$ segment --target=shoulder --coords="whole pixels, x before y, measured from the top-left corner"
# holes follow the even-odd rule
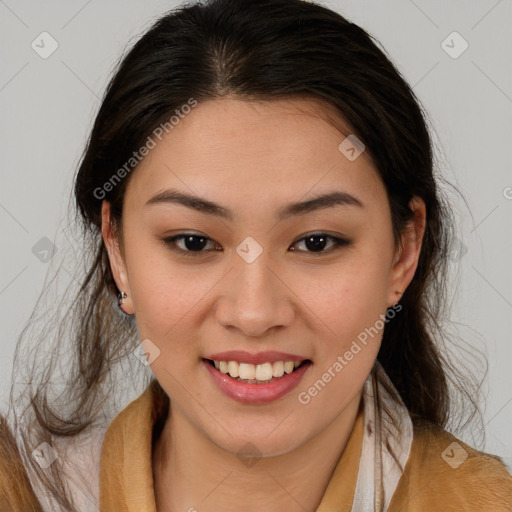
[[[389,511],[393,512],[402,506],[418,512],[477,511],[508,512],[512,511],[512,476],[499,456],[485,453],[475,449],[440,427],[430,425],[414,426],[414,435],[410,456],[392,501]]]
[[[6,419],[0,415],[0,510],[5,511],[10,510],[15,511],[38,512],[42,510],[40,505],[33,491],[21,458],[13,435]]]

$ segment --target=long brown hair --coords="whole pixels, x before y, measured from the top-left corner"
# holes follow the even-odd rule
[[[141,392],[152,376],[131,355],[138,341],[135,320],[118,312],[117,293],[101,232],[101,200],[109,200],[114,222],[120,226],[125,188],[137,165],[125,166],[153,132],[193,97],[197,103],[229,94],[248,99],[270,100],[298,96],[318,98],[336,107],[355,135],[363,141],[385,185],[390,203],[394,238],[398,247],[401,234],[413,216],[408,204],[413,196],[420,196],[426,204],[427,218],[422,248],[415,276],[400,300],[402,310],[385,327],[378,357],[416,424],[428,422],[456,432],[468,425],[478,412],[478,383],[473,381],[471,370],[451,364],[446,347],[450,336],[443,324],[448,320],[447,277],[456,237],[453,212],[439,185],[447,183],[435,172],[433,146],[426,114],[416,96],[378,44],[363,29],[324,6],[300,0],[214,0],[182,6],[162,16],[121,59],[105,93],[76,175],[74,190],[76,215],[71,224],[78,227],[84,274],[76,288],[70,287],[58,304],[56,317],[47,316],[48,300],[41,299],[18,343],[11,399],[15,428],[25,455],[44,440],[50,444],[64,437],[72,438],[112,419],[127,388]],[[75,510],[66,488],[59,460],[45,472],[26,455],[25,462],[63,510]],[[153,379],[164,408],[169,400]],[[35,312],[44,306],[44,318]]]

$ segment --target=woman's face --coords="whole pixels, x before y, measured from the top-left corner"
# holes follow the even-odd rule
[[[413,277],[419,254],[425,210],[421,201],[417,203],[421,230],[404,237],[404,251],[395,250],[387,192],[365,151],[350,145],[345,135],[324,119],[327,112],[334,119],[334,109],[318,101],[299,99],[255,103],[230,97],[198,104],[155,146],[131,175],[124,201],[121,252],[110,241],[108,202],[103,205],[103,230],[118,288],[128,293],[123,308],[133,314],[156,378],[171,399],[172,411],[207,439],[234,454],[248,441],[265,455],[286,453],[314,438],[360,398],[362,387],[376,359],[386,319],[386,309],[394,305]],[[238,382],[237,369],[245,379],[274,380],[269,383]],[[236,361],[217,368],[209,360]],[[290,374],[290,362],[307,361]],[[317,200],[320,196],[338,194],[334,199]],[[178,194],[193,198],[180,202]]]

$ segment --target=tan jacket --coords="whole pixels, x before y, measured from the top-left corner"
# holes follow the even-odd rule
[[[415,427],[410,456],[389,507],[390,512],[512,512],[512,477],[499,457],[477,451],[440,428],[431,430]],[[150,386],[144,393],[120,412],[108,428],[103,442],[100,469],[100,512],[156,512],[153,485],[151,450],[152,442],[152,429],[155,419],[153,395]],[[363,412],[361,408],[346,447],[335,469],[316,512],[347,512],[351,510],[358,470],[363,436]],[[15,447],[9,441],[0,454],[0,511],[38,511],[35,500],[21,465],[6,462],[5,453],[14,460]],[[469,455],[456,469],[446,462],[446,450],[454,441]]]

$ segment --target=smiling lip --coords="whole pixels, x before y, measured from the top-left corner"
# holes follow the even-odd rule
[[[202,363],[211,376],[218,388],[227,396],[239,402],[246,404],[264,404],[278,399],[285,395],[295,388],[302,379],[304,375],[312,364],[310,360],[306,361],[289,374],[285,374],[281,377],[269,383],[248,383],[236,380],[228,374],[223,374],[212,365],[208,359],[203,359]],[[233,351],[221,354],[215,354],[215,358],[220,355],[233,354]],[[297,360],[304,360],[300,358]]]
[[[298,355],[276,351],[267,351],[254,354],[245,351],[240,350],[236,351],[229,351],[217,353],[204,357],[207,359],[221,361],[235,361],[239,363],[245,363],[257,365],[258,364],[263,364],[268,362],[272,363],[278,361],[305,361],[307,358]]]

